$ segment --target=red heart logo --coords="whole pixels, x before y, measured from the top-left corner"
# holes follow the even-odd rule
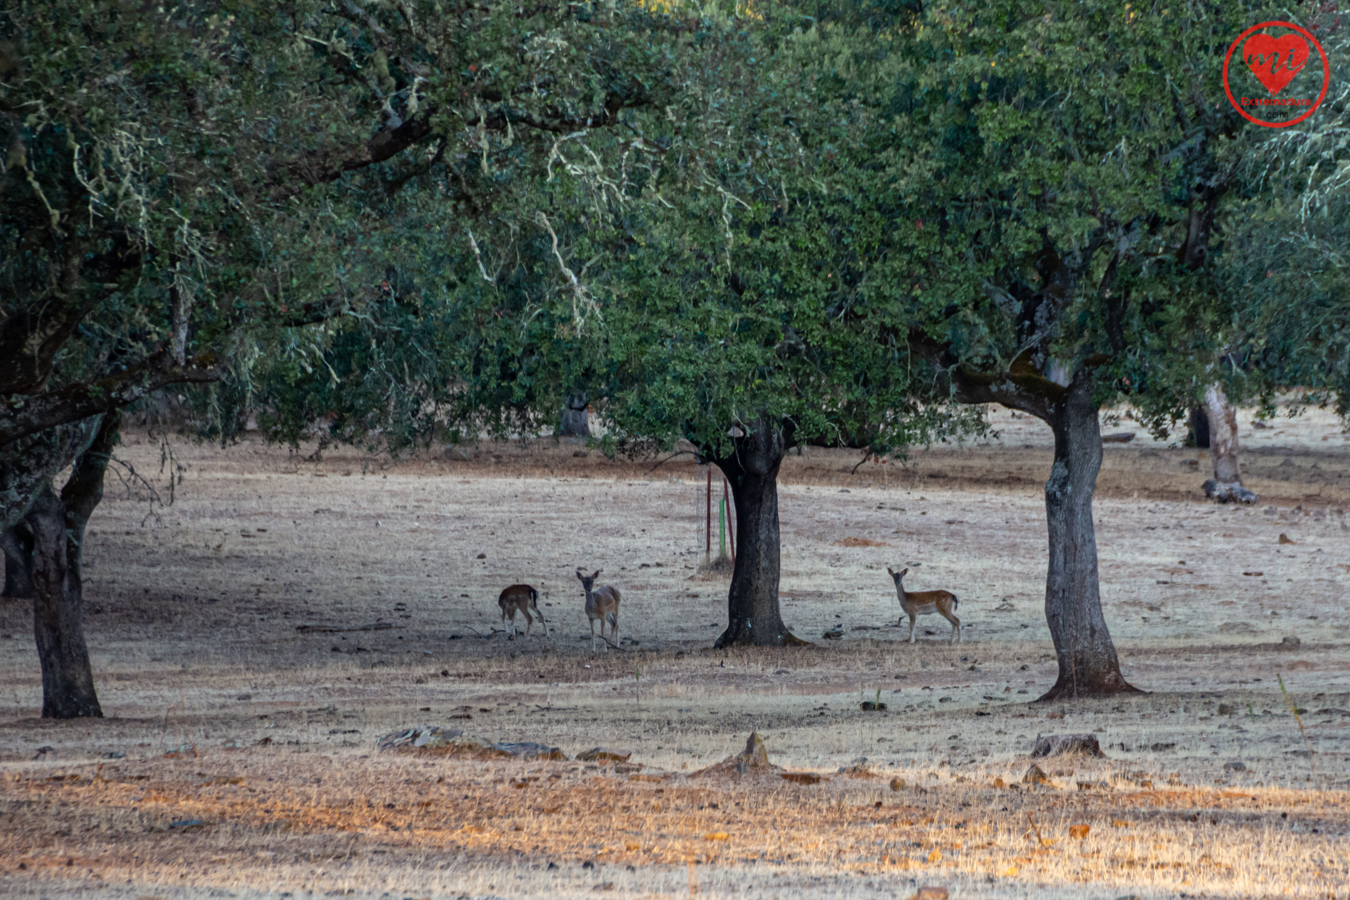
[[[1279,38],[1264,34],[1255,34],[1247,40],[1243,48],[1243,58],[1253,73],[1272,95],[1280,93],[1302,69],[1310,54],[1310,50],[1305,40],[1295,34],[1287,34]]]

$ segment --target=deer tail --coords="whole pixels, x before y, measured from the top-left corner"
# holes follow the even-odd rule
[[[606,619],[611,626],[616,626],[616,615],[613,611],[606,614]]]
[[[953,609],[957,609],[959,606],[959,598],[953,594]]]

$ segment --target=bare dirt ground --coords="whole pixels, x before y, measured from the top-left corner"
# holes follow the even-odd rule
[[[1242,415],[1245,481],[1263,497],[1256,508],[1213,507],[1202,499],[1208,457],[1146,438],[1108,446],[1096,504],[1104,607],[1128,680],[1151,693],[1117,700],[1028,705],[1055,677],[1041,604],[1046,555],[1041,486],[1051,458],[1050,435],[1037,421],[994,413],[1001,440],[918,453],[907,463],[857,465],[857,453],[809,449],[783,466],[783,616],[814,648],[712,651],[725,617],[725,579],[700,576],[703,472],[690,459],[610,461],[573,443],[481,444],[460,461],[428,456],[396,464],[332,450],[317,461],[255,442],[222,449],[176,443],[183,478],[167,508],[112,486],[90,525],[86,563],[87,631],[106,720],[39,721],[40,683],[27,603],[0,600],[0,897],[216,897],[910,897],[920,885],[944,885],[953,898],[1344,897],[1350,888],[1350,442],[1332,417],[1318,411],[1259,430]],[[628,764],[478,759],[377,751],[379,735],[417,722],[454,726],[492,741],[541,741],[574,756],[598,744],[633,752]],[[886,566],[905,565],[910,589],[950,588],[960,596],[966,643],[951,646],[941,618],[921,619],[917,644],[904,643]],[[592,654],[576,566],[622,589],[621,650]],[[552,637],[505,639],[494,600],[501,587],[521,580],[539,586]],[[774,763],[820,782],[694,774],[741,749],[750,731],[763,735]],[[1095,732],[1107,758],[1039,760],[1051,784],[1022,784],[1037,735]],[[141,472],[158,471],[159,441],[135,434],[119,452]],[[881,699],[886,711],[862,712],[859,701]]]

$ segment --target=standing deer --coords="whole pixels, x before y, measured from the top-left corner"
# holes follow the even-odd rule
[[[576,577],[581,581],[585,594],[585,611],[590,623],[592,635],[592,651],[596,649],[595,621],[600,619],[600,638],[604,640],[605,625],[607,621],[612,627],[612,641],[617,647],[617,614],[621,597],[618,589],[608,585],[594,587],[594,580],[603,570],[597,570],[589,576],[584,575],[579,567],[576,572]]]
[[[509,619],[511,639],[516,635],[515,616],[517,611],[521,612],[526,620],[525,638],[528,638],[533,619],[530,614],[531,610],[537,616],[544,630],[545,637],[548,637],[548,626],[537,605],[538,591],[528,584],[516,584],[507,587],[501,593],[498,601],[502,615],[503,629],[506,629]]]
[[[908,615],[910,623],[910,632],[909,643],[915,643],[914,630],[917,616],[926,614],[939,613],[953,625],[951,643],[960,640],[961,628],[960,621],[954,613],[959,603],[958,599],[953,593],[943,590],[916,592],[907,592],[902,583],[903,576],[908,572],[908,567],[897,573],[888,567],[887,571],[891,576],[896,586],[898,598],[904,614]]]

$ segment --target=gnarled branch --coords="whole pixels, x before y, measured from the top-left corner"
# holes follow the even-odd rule
[[[68,424],[123,407],[162,387],[180,383],[208,383],[220,380],[225,375],[214,352],[190,358],[182,366],[173,362],[171,351],[163,350],[138,364],[91,383],[76,383],[58,390],[29,397],[0,413],[0,448],[26,437],[56,426]]]

